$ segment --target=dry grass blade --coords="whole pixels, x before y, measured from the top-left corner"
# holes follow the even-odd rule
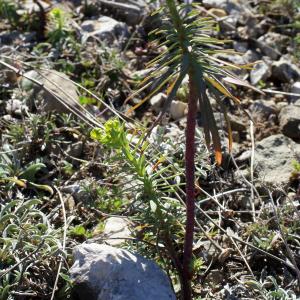
[[[67,230],[67,223],[66,212],[64,202],[61,194],[59,190],[55,185],[54,188],[57,193],[61,205],[63,218],[64,224],[63,231],[62,248],[61,250],[64,254],[66,249]],[[63,262],[63,261],[62,257],[59,263],[57,272],[53,288],[51,296],[51,300],[53,300],[54,299],[60,274]]]

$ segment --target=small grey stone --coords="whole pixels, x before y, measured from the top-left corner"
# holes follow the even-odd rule
[[[279,111],[283,110],[281,109],[288,105],[288,103],[283,101],[278,102],[276,104],[276,106],[278,110]]]
[[[171,102],[170,109],[170,113],[171,117],[175,120],[177,120],[184,117],[187,113],[187,103],[186,103],[179,101],[174,100]]]
[[[119,217],[110,217],[105,221],[105,225],[103,233],[103,236],[105,243],[111,246],[116,246],[120,245],[126,241],[126,239],[131,237],[131,232],[129,228],[130,223],[128,219]]]
[[[248,49],[244,55],[243,54],[243,59],[245,64],[250,63],[256,62],[256,61],[260,59],[260,57],[258,53],[257,52],[250,49],[249,50]]]
[[[53,70],[40,70],[38,71],[30,71],[25,73],[25,77],[26,76],[35,80],[39,82],[42,85],[37,85],[30,80],[24,77],[21,81],[21,86],[23,90],[28,92],[31,94],[28,98],[31,106],[35,106],[41,111],[46,112],[50,112],[55,111],[59,113],[66,113],[70,112],[74,108],[81,110],[79,103],[79,98],[77,93],[77,89],[74,83],[69,80],[67,75],[63,73]],[[67,105],[62,104],[61,101],[66,104]]]
[[[233,44],[234,50],[237,50],[235,51],[243,53],[247,52],[248,48],[249,50],[249,46],[248,42],[240,42],[234,41]]]
[[[250,210],[251,208],[251,198],[248,196],[243,196],[238,199],[238,207],[240,207],[240,209],[246,210],[246,209]],[[247,176],[244,177],[247,178]]]
[[[275,60],[279,58],[280,54],[277,50],[266,44],[257,40],[257,45],[261,50],[263,54],[268,56],[273,60]]]
[[[294,80],[294,81],[300,78],[300,70],[293,63],[288,60],[284,59],[281,59],[281,60],[273,62],[272,67],[272,77],[276,80],[280,82],[287,83],[289,83]]]
[[[239,162],[244,162],[250,160],[251,156],[251,150],[248,150],[244,151],[241,155],[236,158],[236,161]]]
[[[196,242],[193,248],[193,250],[197,250],[198,253],[199,251],[199,256],[205,260],[203,261],[211,261],[212,259],[217,257],[219,253],[219,249],[216,248],[211,242],[212,241],[207,240],[201,241],[203,240],[200,240]]]
[[[132,26],[139,24],[143,17],[144,16],[146,15],[147,11],[147,7],[149,7],[149,5],[148,1],[144,0],[114,0],[112,1],[101,1],[102,6],[105,7],[109,8],[115,12],[119,16],[123,19],[124,19],[127,24]],[[157,6],[153,3],[154,4],[150,4],[150,7],[155,9]]]
[[[247,16],[246,14],[245,25],[242,36],[245,38],[249,39],[256,39],[260,36],[265,35],[268,30],[270,26],[269,22],[271,21],[264,18],[262,21],[259,22],[259,20],[255,15],[249,14]]]
[[[12,44],[18,40],[21,41],[22,39],[22,35],[19,31],[15,31],[5,32],[5,31],[0,33],[0,44],[4,45],[8,45]]]
[[[300,106],[296,105],[289,105],[282,108],[282,109],[279,115],[280,128],[283,134],[291,138],[300,139]]]
[[[118,44],[123,42],[129,37],[129,33],[127,25],[125,23],[119,22],[112,18],[106,16],[102,16],[97,20],[87,20],[82,23],[81,27],[84,33],[82,39],[83,43],[91,37],[95,37],[100,39],[100,40],[110,44]]]
[[[252,38],[256,39],[259,35],[258,20],[254,15],[248,14],[250,15],[247,15],[241,20],[243,25],[242,29],[239,29],[240,36],[241,36],[246,39]]]
[[[253,104],[250,105],[249,109],[251,112],[254,118],[255,119],[259,119],[260,121],[265,120],[267,120],[271,114],[275,114],[275,116],[278,112],[278,110],[275,103],[273,101],[269,100],[255,100]]]
[[[140,80],[144,79],[147,76],[153,71],[156,69],[153,68],[145,68],[147,69],[138,70],[132,73],[132,77],[134,78],[138,78]]]
[[[218,8],[223,9],[229,14],[237,14],[243,12],[245,8],[240,3],[239,5],[238,1],[230,0],[203,0],[202,2],[205,7],[208,8]]]
[[[166,274],[153,262],[137,254],[122,249],[118,249],[107,245],[92,244],[83,244],[74,248],[74,257],[75,261],[70,270],[70,274],[74,282],[72,293],[73,297],[79,300],[142,300],[151,300],[155,299],[166,300],[175,300],[176,298]]]
[[[234,132],[235,131],[239,132],[246,131],[247,127],[247,126],[241,119],[234,115],[230,114],[228,114],[229,119],[230,119],[231,128]]]
[[[92,201],[91,188],[88,188],[93,184],[88,180],[83,180],[79,181],[74,183],[74,184],[66,186],[62,188],[62,192],[72,195],[76,203],[89,203]]]
[[[251,84],[255,85],[259,83],[260,81],[264,81],[270,77],[272,73],[271,72],[271,66],[266,63],[262,61],[262,62],[257,63],[250,73],[250,78]]]
[[[149,102],[150,102],[150,104],[154,111],[158,113],[161,109],[163,104],[166,99],[166,95],[163,93],[158,93],[158,94],[152,97]]]
[[[300,155],[300,145],[295,143],[294,141],[287,137],[282,134],[276,134],[278,135],[273,135],[266,138],[257,143],[255,151],[255,162],[257,175],[261,179],[266,183],[270,185],[274,185],[285,186],[289,183],[289,179],[293,170],[292,162],[295,156],[296,155]]]
[[[13,122],[16,120],[10,115],[5,115],[1,117],[4,121]]]
[[[235,178],[238,180],[244,181],[245,177],[246,179],[250,179],[251,175],[250,170],[250,168],[246,168],[244,169],[240,169],[235,171],[234,174]]]
[[[282,36],[281,34],[274,32],[271,31],[263,35],[259,38],[259,41],[261,41],[265,43],[270,46],[272,46],[276,47],[281,45],[276,45],[276,41],[277,42],[283,38],[283,34]]]
[[[222,286],[224,286],[225,275],[217,269],[213,269],[215,270],[210,270],[206,278],[206,281],[209,285],[214,287],[214,288]]]
[[[230,122],[232,131],[241,132],[246,131],[247,127],[245,123],[240,120],[239,118],[234,115],[229,113],[228,115]],[[221,129],[225,126],[226,126],[226,123],[223,116],[218,112],[213,114],[218,128]]]
[[[220,28],[222,33],[228,35],[234,35],[236,31],[237,24],[239,19],[239,15],[237,14],[233,15],[230,15],[226,17],[226,19],[220,21]]]
[[[298,81],[294,83],[293,84],[291,88],[291,91],[290,92],[294,94],[299,94],[299,96],[291,96],[290,99],[292,103],[298,101],[296,100],[300,99],[300,81]]]
[[[6,109],[7,113],[12,115],[21,116],[22,114],[22,102],[20,100],[16,99],[11,99],[7,101],[6,105]]]
[[[66,152],[69,156],[76,158],[80,158],[82,154],[83,148],[83,143],[82,141],[78,141],[78,142],[72,144],[68,146],[68,148]]]
[[[256,43],[257,45],[264,54],[268,56],[272,59],[274,60],[278,59],[281,54],[281,52],[285,47],[286,43],[290,40],[287,36],[273,32],[268,32],[268,33],[264,35],[257,39]]]
[[[217,57],[225,61],[227,61],[237,65],[241,65],[245,64],[245,59],[244,61],[243,55],[235,54],[220,54],[222,55],[217,55]]]
[[[70,194],[73,194],[79,192],[81,188],[79,184],[71,184],[73,185],[64,186],[61,188],[62,192]]]

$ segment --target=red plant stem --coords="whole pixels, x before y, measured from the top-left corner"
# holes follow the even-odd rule
[[[194,200],[195,192],[195,129],[196,125],[197,105],[197,95],[195,90],[195,86],[193,80],[193,76],[190,71],[189,86],[188,115],[187,116],[186,139],[185,165],[186,179],[186,226],[184,247],[183,264],[183,275],[184,279],[183,294],[183,299],[188,300],[192,299],[191,284],[191,272],[190,267],[192,258],[193,236],[194,232],[194,228],[195,198]]]

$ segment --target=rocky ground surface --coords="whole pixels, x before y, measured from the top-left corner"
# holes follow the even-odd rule
[[[0,299],[50,299],[55,293],[55,298],[94,299],[175,299],[179,294],[179,284],[175,269],[150,225],[153,220],[139,199],[139,182],[129,169],[123,168],[123,161],[113,161],[113,154],[90,138],[90,130],[117,115],[126,121],[129,134],[136,138],[140,132],[151,125],[161,110],[166,97],[164,89],[125,118],[125,113],[140,101],[139,96],[127,99],[151,70],[145,64],[162,51],[151,42],[148,33],[162,23],[150,15],[150,11],[160,5],[160,1],[135,0],[63,1],[17,1],[3,0],[0,4],[0,123],[1,130],[0,169]],[[262,1],[224,0],[203,0],[197,9],[201,16],[214,18],[219,26],[212,35],[229,41],[225,47],[239,53],[219,52],[218,57],[230,63],[246,67],[234,72],[261,91],[261,93],[242,87],[231,90],[242,101],[239,108],[225,98],[224,102],[228,108],[234,144],[232,153],[228,153],[226,127],[215,100],[211,98],[215,116],[224,145],[224,159],[221,167],[215,166],[211,149],[204,146],[201,123],[201,111],[198,111],[197,159],[196,172],[199,189],[197,197],[197,224],[194,249],[196,271],[193,280],[194,299],[297,299],[300,295],[300,240],[299,236],[300,166],[300,63],[299,3],[295,0]],[[178,199],[184,198],[184,130],[186,123],[188,86],[186,82],[171,103],[167,116],[151,135],[147,159],[149,168],[158,172],[170,164],[176,171],[167,167],[168,188],[158,186],[168,207],[178,214],[178,230],[173,241],[178,247],[182,247],[184,208]],[[146,89],[140,96],[144,98],[150,90]]]

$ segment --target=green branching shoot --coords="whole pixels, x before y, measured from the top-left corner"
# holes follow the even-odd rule
[[[212,143],[215,154],[216,161],[219,165],[222,159],[220,139],[211,104],[209,100],[209,94],[214,96],[221,108],[228,125],[229,150],[232,146],[231,129],[225,105],[221,102],[223,96],[232,99],[237,105],[241,101],[230,92],[229,85],[238,85],[251,87],[248,83],[241,80],[229,71],[232,69],[239,69],[239,66],[217,59],[214,54],[225,52],[223,45],[228,42],[211,37],[215,27],[215,21],[209,18],[200,17],[200,11],[196,6],[186,14],[187,5],[177,5],[175,0],[166,0],[166,4],[154,13],[160,15],[163,25],[150,33],[155,39],[154,43],[165,49],[161,54],[148,63],[147,67],[155,69],[150,75],[143,80],[141,88],[137,93],[141,92],[155,81],[155,88],[143,99],[130,110],[134,110],[162,89],[166,89],[167,97],[163,108],[158,118],[150,130],[158,123],[167,110],[171,102],[175,97],[185,77],[189,76],[189,92],[186,137],[185,169],[186,175],[186,226],[182,276],[182,298],[186,300],[192,299],[192,294],[190,284],[192,273],[191,269],[194,226],[195,196],[195,178],[194,174],[195,164],[195,132],[197,105],[199,103],[205,139],[208,146]]]

